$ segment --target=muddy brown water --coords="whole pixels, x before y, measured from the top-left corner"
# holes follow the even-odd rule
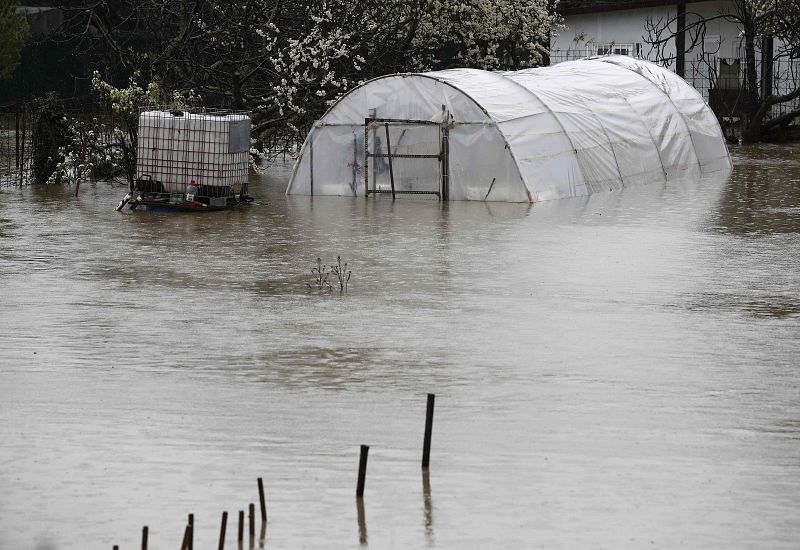
[[[196,548],[215,548],[221,511],[229,511],[228,547],[235,548],[235,514],[258,500],[256,477],[265,480],[269,517],[266,548],[669,548],[797,548],[800,526],[800,146],[734,148],[735,169],[730,178],[648,185],[584,198],[528,205],[284,197],[290,166],[278,165],[250,185],[260,204],[237,210],[199,215],[112,211],[125,190],[104,183],[84,184],[77,200],[64,188],[1,189],[0,200],[0,550],[138,548],[142,525],[150,526],[150,548],[179,548],[188,512],[196,514]],[[353,269],[348,294],[309,290],[314,259],[332,262],[339,254]],[[427,392],[437,393],[430,476],[425,484],[419,467]],[[371,445],[361,526],[354,495],[361,443]]]

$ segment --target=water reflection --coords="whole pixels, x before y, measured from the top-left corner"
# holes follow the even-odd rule
[[[800,298],[790,295],[767,295],[759,296],[714,292],[707,292],[694,295],[683,305],[690,311],[745,312],[756,318],[767,318],[782,319],[796,316],[800,316]]]
[[[779,146],[762,144],[734,149],[735,167],[729,183],[725,188],[719,207],[718,223],[720,229],[731,233],[743,235],[758,233],[768,233],[775,234],[800,232],[800,145],[783,145]]]
[[[431,494],[430,477],[429,469],[422,469],[423,500],[424,518],[424,525],[426,541],[428,547],[433,547],[435,544],[433,524],[433,510]]]
[[[61,550],[136,545],[140,525],[151,525],[160,540],[179,542],[186,510],[217,518],[220,503],[237,501],[254,468],[270,468],[277,521],[270,526],[270,547],[351,547],[358,543],[376,548],[494,546],[499,548],[548,547],[679,547],[793,547],[800,530],[790,519],[800,506],[799,421],[800,247],[795,214],[799,203],[796,149],[778,154],[769,148],[741,149],[731,180],[711,179],[644,186],[582,198],[529,205],[284,197],[286,177],[270,174],[252,183],[261,206],[194,216],[113,211],[120,189],[87,185],[76,200],[66,188],[3,190],[0,203],[0,367],[0,464],[0,548],[24,548],[57,532]],[[420,503],[417,459],[419,426],[413,415],[397,414],[429,390],[453,397],[441,411],[434,508],[430,476],[423,472]],[[369,539],[363,501],[356,503],[357,525],[342,520],[352,499],[351,449],[364,440],[388,450],[374,476]],[[350,263],[353,273],[348,294],[311,292],[306,285],[313,260],[335,261],[337,254]],[[199,522],[196,547],[213,548],[220,531]],[[747,522],[758,515],[762,529],[754,533]],[[265,548],[266,524],[257,543]]]
[[[368,546],[368,538],[366,521],[365,512],[364,501],[362,497],[357,497],[356,500],[357,516],[359,535],[359,542],[362,547]]]

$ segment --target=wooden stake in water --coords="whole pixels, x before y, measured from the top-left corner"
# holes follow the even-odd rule
[[[243,542],[244,528],[244,511],[240,510],[238,518],[238,534],[237,540],[240,544]]]
[[[429,469],[430,457],[430,453],[433,419],[435,394],[427,394],[427,402],[426,419],[423,450],[422,463],[422,469]]]
[[[149,530],[147,526],[144,526],[142,532],[142,540],[141,549],[143,550],[147,550],[148,546],[148,540]]]
[[[227,511],[223,511],[222,515],[220,533],[219,541],[218,550],[224,550],[225,541],[227,524],[228,515]]]
[[[265,496],[262,478],[259,477],[257,481],[258,485],[259,496],[262,522],[267,522],[267,515],[265,501]]]
[[[364,493],[365,479],[366,472],[369,447],[368,445],[361,445],[360,450],[360,457],[358,477],[356,495],[358,498],[362,498]]]
[[[249,535],[252,541],[255,536],[255,508],[253,503],[250,503],[248,511],[249,519]]]

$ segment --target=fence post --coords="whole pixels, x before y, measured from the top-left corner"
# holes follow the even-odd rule
[[[369,445],[361,445],[360,450],[360,456],[356,495],[359,499],[363,498],[366,472],[369,448]]]
[[[193,550],[194,532],[194,514],[190,513],[188,516],[188,525],[190,530],[189,532],[188,547],[187,545],[188,550]]]
[[[25,162],[25,151],[26,129],[26,110],[24,107],[22,110],[22,134],[20,152],[20,187],[22,187],[24,182]]]
[[[426,418],[424,440],[423,448],[422,467],[425,471],[429,468],[431,440],[434,409],[435,394],[428,394],[427,397]]]
[[[16,106],[15,123],[15,164],[16,168],[20,168],[20,109],[20,105],[18,102]]]
[[[267,516],[265,500],[265,496],[263,484],[263,479],[259,477],[257,481],[259,494],[261,513],[262,522],[267,522]]]
[[[223,511],[222,515],[219,541],[218,550],[224,550],[226,532],[228,515],[228,511]]]

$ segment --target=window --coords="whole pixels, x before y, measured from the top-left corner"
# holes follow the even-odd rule
[[[613,42],[612,43],[600,44],[596,44],[596,55],[606,55],[611,54],[632,56],[634,53],[634,44],[617,44]]]
[[[718,55],[721,48],[722,43],[720,35],[708,35],[703,38],[702,53],[707,56]]]
[[[740,78],[741,72],[741,60],[734,58],[727,59],[722,57],[719,61],[718,88],[725,90],[739,90],[741,87],[741,82]]]

